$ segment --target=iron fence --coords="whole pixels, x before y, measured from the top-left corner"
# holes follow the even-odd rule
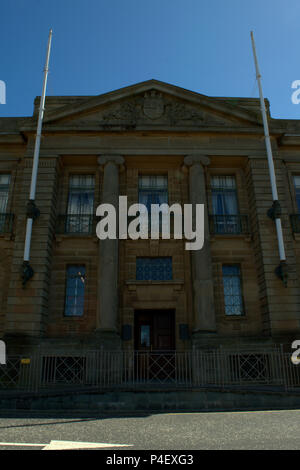
[[[14,214],[10,213],[0,213],[0,233],[11,233],[13,228]]]
[[[291,354],[277,349],[268,351],[241,351],[237,352],[224,350],[204,351],[198,350],[182,352],[173,351],[167,352],[117,351],[89,351],[65,355],[52,354],[44,353],[40,351],[30,356],[8,356],[6,365],[0,365],[0,389],[10,389],[32,391],[51,389],[87,388],[108,389],[145,387],[158,388],[166,386],[186,389],[209,386],[225,387],[230,386],[248,387],[255,386],[263,387],[268,386],[275,387],[285,390],[300,390],[300,365],[294,365],[291,361]]]
[[[211,234],[228,235],[249,235],[249,224],[247,215],[209,215],[209,226]]]
[[[97,220],[95,215],[89,214],[66,214],[62,215],[58,215],[56,225],[56,234],[74,234],[89,235],[96,234],[96,226]]]

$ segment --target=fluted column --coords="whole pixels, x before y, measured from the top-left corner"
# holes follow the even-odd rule
[[[188,167],[189,175],[189,194],[190,202],[194,208],[196,204],[204,204],[204,244],[201,250],[191,251],[192,265],[192,277],[193,287],[195,332],[214,332],[216,328],[213,287],[212,266],[209,233],[209,227],[206,192],[204,170],[204,166],[209,164],[210,160],[207,156],[201,155],[190,155],[185,157],[184,162],[185,166]]]
[[[99,271],[97,287],[97,330],[117,332],[118,302],[118,238],[114,240],[110,239],[103,240],[99,240]],[[112,204],[115,208],[118,221],[119,185],[119,171],[124,162],[124,157],[115,155],[103,155],[98,158],[98,162],[104,174],[103,176],[102,197],[101,203],[107,203]]]

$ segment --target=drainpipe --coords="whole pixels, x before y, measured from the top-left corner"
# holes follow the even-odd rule
[[[281,207],[278,199],[278,195],[272,150],[270,139],[267,115],[266,111],[261,82],[261,76],[258,63],[253,33],[251,30],[251,39],[256,71],[256,75],[259,91],[261,112],[263,121],[265,140],[271,184],[272,191],[273,205],[268,211],[268,216],[275,222],[277,235],[279,256],[280,258],[280,265],[275,270],[276,275],[281,279],[287,288],[288,273],[282,229],[281,220]]]
[[[45,68],[44,69],[44,76],[42,93],[40,103],[36,138],[35,143],[33,163],[29,199],[26,212],[27,220],[25,242],[23,262],[21,269],[21,273],[23,288],[26,284],[33,276],[35,272],[29,263],[30,259],[30,253],[32,229],[33,222],[40,214],[40,210],[36,207],[35,202],[36,187],[38,167],[41,136],[42,124],[44,112],[44,107],[48,74],[48,70],[52,36],[52,28],[49,33],[47,51]]]

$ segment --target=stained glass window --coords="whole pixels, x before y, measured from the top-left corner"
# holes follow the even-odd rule
[[[223,273],[224,298],[225,306],[225,315],[243,315],[244,313],[242,294],[241,283],[241,274],[239,265],[223,265],[222,269]]]
[[[94,196],[95,180],[94,175],[71,175],[69,181],[69,189],[67,211],[66,224],[65,231],[68,233],[90,233],[93,219],[94,205]]]
[[[86,271],[85,266],[81,265],[71,265],[67,267],[66,297],[65,308],[65,316],[82,316],[84,311],[84,295],[85,287]]]
[[[151,258],[141,257],[136,258],[136,280],[172,280],[172,257],[160,257],[162,258],[155,257]]]

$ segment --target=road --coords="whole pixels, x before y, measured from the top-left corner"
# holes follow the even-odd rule
[[[281,411],[178,413],[151,414],[142,416],[128,416],[120,417],[114,416],[66,417],[61,415],[57,417],[35,416],[0,417],[0,450],[9,449],[34,449],[39,450],[52,441],[60,441],[109,444],[114,445],[110,449],[118,448],[117,444],[130,445],[121,450],[196,450],[207,449],[211,450],[228,449],[295,449],[300,450],[300,410],[285,410]],[[63,448],[64,444],[51,442],[50,448],[57,446]],[[77,448],[77,444],[72,444],[73,448]]]

